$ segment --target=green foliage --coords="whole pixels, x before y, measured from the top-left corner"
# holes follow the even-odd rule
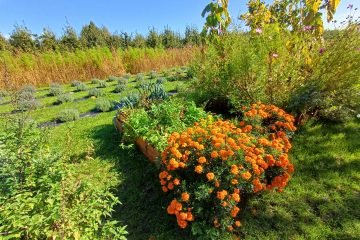
[[[126,85],[122,84],[117,84],[115,87],[114,91],[112,92],[116,93],[120,93],[122,92],[126,89]]]
[[[107,112],[112,110],[114,106],[113,102],[111,100],[104,98],[100,98],[96,100],[96,110],[103,112]]]
[[[197,108],[194,102],[176,99],[171,99],[171,100],[163,102],[159,104],[151,104],[149,111],[145,111],[143,108],[137,109],[131,109],[125,110],[125,114],[127,117],[125,120],[125,125],[124,138],[133,141],[138,137],[145,139],[159,151],[163,151],[167,144],[167,140],[170,134],[175,131],[180,131],[184,129],[200,119],[206,117],[206,113],[201,108]]]
[[[34,95],[36,92],[36,88],[32,85],[25,85],[25,86],[21,88],[20,92],[28,92]]]
[[[24,26],[15,25],[15,29],[10,36],[9,43],[15,48],[25,52],[30,52],[35,50],[35,42],[33,39],[33,35],[30,31],[29,29]]]
[[[120,78],[114,76],[110,76],[107,80],[109,82],[118,81]]]
[[[71,86],[74,87],[76,87],[80,85],[82,83],[80,81],[76,80],[75,80],[71,82]]]
[[[91,84],[99,84],[101,80],[100,80],[96,78],[95,78],[91,80]]]
[[[140,98],[138,94],[132,93],[134,94],[130,94],[120,99],[120,104],[122,107],[133,108],[137,106],[139,104]]]
[[[26,89],[28,88],[21,90],[15,94],[15,102],[14,100],[15,109],[18,110],[23,111],[34,110],[40,107],[41,105],[39,101],[35,99],[35,96],[33,92],[29,90],[32,88]]]
[[[64,109],[60,111],[57,118],[60,122],[68,122],[78,120],[80,116],[79,115],[79,111],[76,109]]]
[[[0,178],[2,182],[0,189],[0,231],[4,239],[45,239],[49,238],[78,239],[125,239],[126,232],[125,227],[118,227],[116,221],[110,221],[105,218],[111,215],[113,206],[119,203],[118,199],[109,191],[118,184],[118,176],[111,172],[112,165],[92,158],[91,153],[92,151],[90,147],[87,155],[72,162],[69,156],[49,151],[48,138],[35,125],[16,120],[9,124],[5,131],[0,131]]]
[[[64,93],[64,91],[61,85],[56,83],[52,83],[50,86],[49,93],[50,96],[58,96]]]
[[[107,83],[105,81],[101,80],[99,80],[98,84],[98,88],[106,88],[107,87]]]
[[[149,78],[152,79],[154,79],[158,77],[158,75],[156,71],[151,71],[149,74]]]
[[[104,93],[101,89],[95,88],[93,88],[89,90],[88,95],[90,97],[99,97],[104,95]]]
[[[120,78],[119,78],[117,82],[118,82],[118,85],[126,85],[128,81],[126,78],[122,77]]]
[[[138,82],[143,82],[145,79],[145,77],[143,73],[138,73],[136,76],[135,80]]]
[[[87,89],[87,85],[84,83],[78,83],[80,84],[76,86],[76,90],[77,92],[86,91]]]
[[[74,100],[72,96],[70,94],[66,93],[64,94],[58,95],[57,98],[57,102],[55,103],[60,104],[62,104],[68,102],[72,102]]]

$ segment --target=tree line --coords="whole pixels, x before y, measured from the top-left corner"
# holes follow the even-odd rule
[[[138,33],[134,34],[130,34],[126,32],[112,33],[105,27],[98,27],[94,22],[90,21],[90,23],[83,26],[79,34],[75,30],[72,26],[68,25],[64,28],[62,36],[57,37],[55,33],[48,28],[44,28],[42,34],[33,34],[26,26],[20,25],[15,25],[15,28],[7,40],[0,32],[0,50],[8,50],[15,53],[20,52],[53,51],[74,51],[78,49],[84,49],[96,47],[107,47],[111,49],[125,49],[129,47],[144,48],[180,48],[186,46],[197,46],[201,44],[202,35],[195,26],[187,26],[183,35],[170,29],[169,27],[165,27],[163,31],[159,32],[154,28],[150,28],[146,36]]]

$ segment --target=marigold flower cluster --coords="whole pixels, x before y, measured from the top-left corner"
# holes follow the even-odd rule
[[[216,120],[210,116],[181,133],[173,132],[168,140],[168,146],[162,154],[162,170],[159,175],[161,185],[164,192],[172,191],[175,197],[166,209],[168,213],[176,216],[178,224],[181,228],[186,228],[193,221],[211,222],[214,227],[229,231],[236,231],[241,225],[239,214],[241,210],[241,199],[265,191],[274,189],[281,192],[287,184],[294,169],[288,157],[288,152],[291,147],[288,137],[289,133],[295,131],[294,118],[283,110],[271,105],[260,104],[253,104],[250,108],[244,108],[244,121],[234,123],[230,121]]]

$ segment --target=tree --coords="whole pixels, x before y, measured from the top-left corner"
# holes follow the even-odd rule
[[[197,46],[201,44],[201,36],[196,27],[192,26],[187,26],[185,30],[185,36],[183,40],[183,44],[185,45],[189,45],[193,46],[195,45]]]
[[[110,35],[107,40],[107,46],[111,49],[117,49],[122,47],[123,45],[123,40],[121,36],[122,35],[120,35],[116,33],[111,35]]]
[[[8,49],[8,43],[6,39],[2,34],[1,32],[0,35],[0,51]]]
[[[62,48],[64,48],[64,50],[73,51],[74,51],[79,48],[80,48],[80,42],[77,34],[74,28],[69,25],[67,25],[64,30],[64,33],[60,41]]]
[[[166,27],[161,35],[162,45],[166,48],[173,48],[180,47],[181,43],[181,38],[179,34],[175,33],[168,27]]]
[[[144,36],[140,34],[136,33],[134,38],[133,39],[131,43],[131,46],[137,48],[145,48],[146,46],[146,40]]]
[[[146,46],[150,48],[155,48],[162,47],[162,42],[161,37],[157,32],[155,29],[156,28],[151,28],[149,31],[146,41]]]
[[[15,48],[26,52],[30,52],[35,50],[35,45],[34,36],[25,26],[15,25],[15,29],[10,36],[9,43]]]
[[[101,28],[97,27],[94,22],[90,21],[91,22],[87,25],[83,26],[83,27],[80,34],[80,40],[83,46],[87,48],[91,48],[99,46],[106,46],[107,40],[110,36],[111,35],[107,29],[105,27]]]
[[[57,49],[58,44],[58,40],[57,40],[54,32],[47,28],[45,28],[44,27],[43,32],[38,38],[39,45],[42,50],[49,51],[49,50],[53,51]]]

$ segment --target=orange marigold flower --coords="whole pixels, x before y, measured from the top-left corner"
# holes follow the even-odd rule
[[[235,225],[236,227],[240,227],[241,226],[241,222],[239,221],[235,221]]]
[[[219,155],[217,151],[212,151],[211,154],[211,158],[217,158]]]
[[[168,190],[166,186],[163,186],[162,189],[163,192],[167,192]]]
[[[206,174],[206,176],[209,181],[213,180],[215,176],[214,173],[210,172]]]
[[[195,172],[199,173],[198,174],[202,173],[203,169],[201,165],[197,165],[195,168]]]
[[[200,164],[206,163],[206,158],[202,156],[202,157],[199,158],[198,161]]]
[[[236,202],[240,202],[240,195],[237,193],[233,193],[232,195],[232,199]]]
[[[187,219],[185,220],[190,221],[194,221],[194,219],[193,215],[189,210],[187,213]]]
[[[184,202],[187,202],[189,200],[190,196],[187,192],[183,192],[185,193],[182,193],[181,197]]]
[[[229,204],[225,201],[223,201],[221,204],[221,206],[225,207]]]
[[[240,210],[237,206],[234,206],[234,207],[231,212],[231,216],[234,217],[236,217],[238,213]]]
[[[232,165],[231,168],[230,172],[234,175],[237,175],[239,171],[237,166],[236,165]]]
[[[221,190],[223,191],[218,191],[217,194],[217,198],[221,200],[224,200],[227,194],[227,191],[225,190]]]
[[[166,171],[162,171],[161,173],[160,171],[159,178],[161,179],[166,178],[168,176],[168,172]]]
[[[251,173],[247,171],[241,174],[242,178],[246,180],[250,179],[252,175],[251,174]]]
[[[174,185],[171,181],[167,186],[169,190],[173,190],[174,189]]]
[[[229,232],[233,231],[233,227],[232,226],[228,226],[227,229]]]
[[[166,185],[167,182],[165,180],[161,179],[160,181],[161,185]]]
[[[215,187],[220,187],[220,182],[219,181],[215,181]]]
[[[179,215],[178,214],[180,220],[187,220],[187,213],[183,212],[180,212]]]
[[[179,165],[180,168],[185,168],[186,164],[184,162],[180,162]]]
[[[236,179],[232,179],[231,182],[231,184],[236,185],[238,182],[238,180]]]
[[[180,184],[180,180],[177,178],[176,177],[173,181],[174,186],[175,185],[179,185]]]
[[[188,224],[187,221],[181,220],[179,220],[177,221],[179,226],[181,227],[179,228],[183,228],[183,229],[187,227]]]

